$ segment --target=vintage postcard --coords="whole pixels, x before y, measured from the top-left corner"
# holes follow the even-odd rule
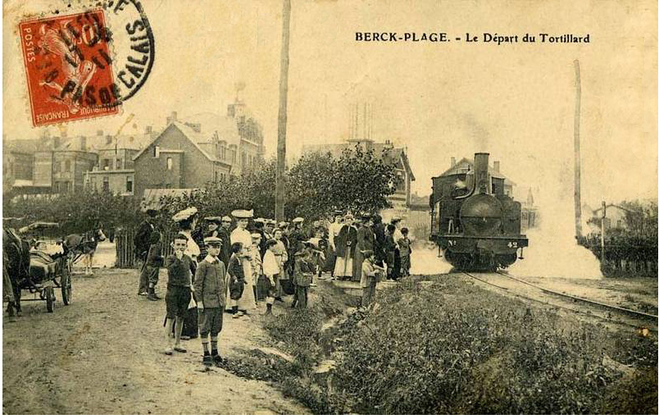
[[[3,106],[2,137],[3,284],[2,367],[3,414],[379,414],[657,414],[658,254],[657,3],[647,0],[469,0],[188,0],[4,0],[3,5]]]

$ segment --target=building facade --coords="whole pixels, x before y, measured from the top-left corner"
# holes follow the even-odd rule
[[[200,133],[194,128],[174,120],[153,142],[135,155],[133,159],[135,174],[135,195],[143,197],[145,189],[182,189],[203,187],[210,182],[219,182],[227,179],[231,174],[232,164],[225,159],[221,159],[207,153],[198,143]],[[227,154],[234,156],[233,152]]]

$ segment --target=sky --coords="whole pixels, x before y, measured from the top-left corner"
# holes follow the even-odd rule
[[[657,3],[649,1],[496,1],[292,0],[287,147],[289,154],[298,156],[303,144],[336,143],[350,136],[350,113],[355,104],[369,103],[373,111],[372,138],[378,141],[389,139],[406,148],[414,175],[413,192],[428,196],[432,178],[448,168],[451,157],[473,157],[474,152],[489,152],[492,160],[501,160],[501,171],[518,184],[517,198],[526,198],[526,189],[532,187],[537,200],[572,200],[575,97],[575,59],[580,62],[582,95],[581,108],[582,200],[592,205],[636,198],[657,199]],[[276,152],[281,38],[281,0],[209,1],[144,0],[144,8],[154,32],[156,52],[154,68],[142,90],[124,104],[120,115],[67,124],[68,134],[114,133],[130,118],[124,133],[150,125],[161,127],[172,110],[181,118],[203,112],[225,113],[227,104],[234,100],[236,83],[245,82],[241,96],[263,127],[267,154]],[[26,13],[48,10],[47,3],[12,0],[3,3],[3,134],[8,138],[38,137],[41,131],[31,127],[24,71],[15,27]],[[515,44],[469,43],[453,40],[468,33],[482,37],[483,32],[502,35],[551,34],[591,35],[589,44]],[[403,32],[447,32],[451,43],[355,42],[357,31]]]

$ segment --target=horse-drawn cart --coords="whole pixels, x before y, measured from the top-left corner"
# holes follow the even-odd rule
[[[3,247],[6,254],[7,272],[11,281],[14,297],[8,310],[11,314],[13,307],[20,313],[20,301],[46,301],[47,312],[52,312],[55,300],[55,288],[60,288],[63,304],[69,305],[72,298],[71,267],[70,253],[62,240],[45,240],[44,235],[46,230],[59,227],[57,223],[41,222],[36,222],[18,230],[19,235],[11,229],[5,228],[3,232]],[[26,290],[34,297],[29,299],[21,299],[22,290]]]

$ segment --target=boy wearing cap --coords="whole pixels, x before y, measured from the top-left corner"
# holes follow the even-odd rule
[[[165,298],[167,314],[166,323],[166,331],[169,345],[165,352],[168,355],[172,355],[174,351],[185,353],[187,351],[180,346],[184,317],[186,316],[191,297],[191,272],[193,261],[188,255],[184,253],[188,243],[188,238],[182,234],[178,234],[174,239],[172,245],[175,253],[167,257],[165,264],[168,274],[167,292]],[[174,329],[174,336],[172,337],[171,329]]]
[[[218,367],[222,360],[218,352],[218,336],[222,329],[223,321],[223,313],[226,302],[225,298],[227,285],[225,281],[226,272],[224,264],[218,257],[221,246],[221,239],[214,237],[208,237],[204,239],[208,254],[199,265],[196,271],[194,281],[194,294],[197,301],[198,316],[201,340],[203,348],[203,364],[210,367],[213,363]],[[209,334],[210,336],[210,353],[209,350]]]
[[[362,289],[362,300],[361,305],[366,308],[371,304],[375,296],[375,292],[377,281],[377,276],[378,272],[383,272],[385,269],[375,265],[375,256],[373,250],[366,250],[361,252],[364,258],[361,269],[361,274],[360,285]]]
[[[308,290],[311,284],[314,272],[314,266],[311,260],[312,244],[308,242],[303,242],[303,248],[296,254],[294,272],[295,295],[292,304],[292,308],[296,307],[303,309],[307,307],[308,299]]]

